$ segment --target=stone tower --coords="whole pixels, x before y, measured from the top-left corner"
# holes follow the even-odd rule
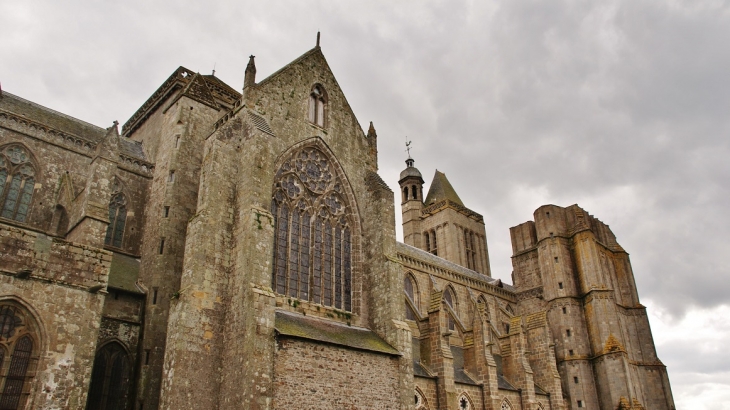
[[[423,185],[424,181],[420,172],[414,165],[414,161],[410,156],[406,161],[407,167],[401,172],[399,182],[402,195],[402,204],[401,202],[403,234],[405,243],[418,248],[423,248],[423,239],[421,225],[423,206]]]
[[[404,243],[419,248],[452,262],[491,277],[486,234],[483,216],[473,211],[465,206],[444,173],[436,170],[425,201],[422,192],[423,181],[420,171],[413,166],[414,160],[410,158],[406,161],[407,167],[401,173],[399,183],[401,188]]]
[[[673,409],[673,401],[665,366],[657,357],[645,307],[640,304],[628,255],[617,242],[609,227],[576,205],[565,208],[553,205],[546,205],[535,210],[534,219],[510,229],[513,251],[514,283],[518,297],[518,311],[525,317],[545,313],[555,345],[554,350],[565,393],[571,408],[615,409],[620,408]]]

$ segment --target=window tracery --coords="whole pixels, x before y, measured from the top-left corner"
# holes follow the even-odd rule
[[[415,409],[418,410],[427,410],[428,408],[427,404],[422,392],[418,389],[416,389],[415,392],[414,396],[415,402]]]
[[[501,403],[500,410],[512,410],[512,407],[506,399]]]
[[[35,323],[25,310],[14,304],[2,303],[0,307],[0,367],[1,371],[0,376],[0,409],[14,410],[23,408],[30,392],[30,382],[34,375],[39,356],[38,352],[37,333]]]
[[[309,121],[323,128],[325,127],[325,119],[327,100],[326,92],[321,85],[317,84],[312,89],[309,99],[309,110],[308,115]]]
[[[467,396],[466,393],[462,393],[459,397],[457,401],[458,407],[459,410],[470,410],[472,409],[471,402]]]
[[[277,293],[348,311],[352,311],[352,236],[351,207],[348,203],[343,184],[335,174],[333,166],[323,152],[313,147],[306,147],[297,152],[283,164],[276,174],[272,204],[272,213],[275,219],[274,265],[272,279],[272,287]]]
[[[2,208],[0,216],[21,222],[25,222],[27,218],[32,200],[35,184],[35,168],[32,162],[29,152],[23,147],[19,145],[9,145],[0,150],[0,204],[2,204]]]
[[[107,228],[105,239],[105,244],[119,248],[122,247],[127,215],[127,203],[125,195],[121,192],[121,188],[116,180],[113,187],[113,192],[109,206],[109,218],[110,222]]]

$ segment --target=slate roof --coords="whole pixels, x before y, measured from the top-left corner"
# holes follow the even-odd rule
[[[10,112],[33,121],[41,123],[64,132],[70,134],[95,142],[101,141],[104,137],[106,133],[105,129],[51,109],[36,103],[27,100],[3,90],[0,99],[0,109]]]
[[[462,347],[452,345],[450,348],[453,358],[454,381],[459,383],[477,385],[477,383],[473,380],[465,373],[464,368],[464,353]]]
[[[445,174],[437,170],[436,170],[425,201],[424,205],[427,206],[443,200],[448,200],[464,207],[464,205],[453,187],[447,179]]]
[[[98,144],[102,142],[109,130],[94,125],[22,98],[3,90],[0,100],[0,109],[60,131]],[[142,160],[147,162],[141,143],[124,138],[120,138],[120,153],[129,157]]]
[[[329,320],[278,310],[275,315],[275,329],[279,335],[311,340],[363,350],[397,356],[401,353],[394,348],[372,331],[368,329],[344,324]]]
[[[140,267],[140,260],[129,256],[117,253],[113,253],[108,282],[108,288],[113,288],[122,290],[133,293],[142,294],[144,293],[135,285],[138,279]]]

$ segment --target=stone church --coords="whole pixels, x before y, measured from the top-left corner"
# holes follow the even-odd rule
[[[541,206],[528,221],[511,228],[513,285],[492,278],[483,216],[465,205],[444,173],[437,171],[428,186],[410,157],[399,178],[400,192],[392,192],[378,174],[377,134],[371,122],[366,131],[355,117],[318,45],[265,79],[257,80],[253,56],[246,67],[241,93],[214,77],[178,67],[124,125],[101,128],[1,90],[0,98],[0,409],[168,409],[451,409],[456,410],[675,409],[666,368],[657,357],[645,308],[639,301],[629,257],[607,225],[577,206]],[[396,241],[395,200],[402,206],[404,244]]]

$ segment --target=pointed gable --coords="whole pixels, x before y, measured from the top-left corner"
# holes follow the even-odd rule
[[[464,207],[464,205],[453,187],[447,179],[445,174],[437,170],[436,171],[433,180],[431,184],[424,204],[427,206],[443,200],[448,200]]]
[[[305,101],[312,91],[312,87],[318,84],[323,87],[327,96],[328,111],[334,113],[342,113],[349,117],[361,137],[365,139],[365,134],[332,71],[320,47],[316,46],[284,66],[272,74],[255,84],[254,89],[253,109],[260,113],[273,117],[272,112],[277,111],[284,113],[289,116],[303,118],[301,113],[294,113],[301,107],[295,106],[299,102]],[[269,119],[276,124],[276,118]],[[323,128],[329,128],[326,124]]]
[[[183,90],[178,99],[183,96],[186,96],[192,99],[215,109],[219,109],[219,106],[210,91],[204,78],[198,73],[196,73],[191,80]]]

